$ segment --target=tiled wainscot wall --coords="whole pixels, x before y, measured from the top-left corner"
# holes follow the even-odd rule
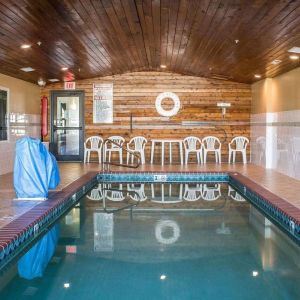
[[[251,117],[251,138],[252,142],[251,153],[251,158],[253,163],[271,169],[278,171],[296,179],[300,179],[300,110],[290,110],[292,111],[271,112],[267,113],[253,114]]]
[[[40,124],[40,115],[36,114],[30,114],[10,113],[9,120],[9,141],[0,141],[0,175],[7,173],[12,172],[13,168],[15,153],[15,144],[18,138],[25,136],[29,136],[39,138],[41,129]]]

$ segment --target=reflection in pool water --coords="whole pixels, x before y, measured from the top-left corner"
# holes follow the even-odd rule
[[[228,186],[211,184],[208,188],[215,189],[214,198],[221,190],[221,197],[212,201],[205,201],[202,197],[196,201],[188,201],[183,198],[186,188],[182,185],[182,200],[179,204],[194,205],[203,203],[205,209],[184,209],[164,210],[162,203],[151,202],[151,185],[145,184],[144,191],[148,199],[142,202],[155,205],[156,211],[142,207],[138,210],[119,212],[115,214],[105,214],[101,208],[100,201],[83,198],[80,205],[71,211],[72,223],[67,216],[61,220],[61,236],[55,253],[42,278],[29,281],[21,278],[11,270],[3,277],[0,295],[0,299],[26,299],[29,294],[31,299],[198,299],[300,299],[300,278],[299,247],[295,245],[264,217],[246,201],[235,200],[236,194],[230,190],[232,197],[228,196],[229,191]],[[171,187],[171,200],[180,195],[180,185]],[[155,188],[155,197],[161,198],[161,184]],[[164,199],[168,203],[169,187],[166,183]],[[199,185],[188,185],[189,189],[199,190]],[[123,194],[125,201],[136,201]],[[169,204],[176,207],[179,203]],[[203,184],[200,190],[203,196]]]

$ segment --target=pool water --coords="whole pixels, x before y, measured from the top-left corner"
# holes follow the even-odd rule
[[[41,278],[30,280],[20,278],[13,266],[0,279],[0,299],[56,299],[209,299],[300,299],[300,249],[251,205],[236,195],[229,197],[231,191],[223,184],[221,188],[221,195],[212,201],[212,196],[206,196],[201,186],[202,196],[196,200],[184,199],[185,186],[183,187],[181,200],[180,186],[173,186],[174,195],[169,196],[169,186],[163,200],[171,202],[179,195],[179,202],[173,203],[177,208],[173,210],[161,203],[151,201],[151,186],[144,189],[147,197],[143,203],[150,202],[148,206],[136,206],[132,211],[127,210],[116,213],[105,213],[101,204],[103,200],[94,200],[90,193],[60,221],[60,238],[54,255]],[[155,187],[155,200],[161,200],[161,185]],[[196,209],[186,209],[195,202],[200,202]],[[217,187],[213,184],[207,187],[212,189]],[[108,205],[113,206],[114,201],[108,201]],[[186,205],[178,208],[178,203]]]

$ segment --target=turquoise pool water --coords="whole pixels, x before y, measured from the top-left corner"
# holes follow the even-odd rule
[[[231,198],[227,185],[221,184],[219,198],[212,200],[212,190],[215,199],[218,195],[218,187],[213,184],[207,186],[209,193],[204,187],[195,185],[187,186],[173,185],[170,192],[170,186],[149,185],[144,188],[146,198],[141,206],[134,208],[132,212],[127,210],[112,214],[103,213],[102,200],[91,199],[91,193],[82,199],[79,206],[72,209],[60,222],[60,238],[54,255],[41,278],[30,280],[20,278],[13,266],[0,279],[0,299],[10,300],[17,299],[145,299],[288,299],[300,299],[300,249],[252,206],[235,195]],[[108,200],[107,205],[111,208],[122,204],[125,199],[116,201]],[[151,200],[153,189],[156,197]],[[169,203],[162,203],[162,199]]]

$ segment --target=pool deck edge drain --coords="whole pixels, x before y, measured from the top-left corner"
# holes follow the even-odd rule
[[[67,211],[78,202],[81,197],[94,185],[100,180],[106,182],[136,182],[140,183],[144,182],[167,183],[171,182],[175,183],[194,182],[225,182],[229,183],[236,188],[238,192],[263,211],[280,225],[299,243],[300,239],[300,209],[299,209],[243,175],[237,172],[167,172],[159,171],[141,172],[136,171],[132,172],[89,172],[71,183],[61,191],[55,192],[50,192],[48,200],[37,205],[7,225],[0,229],[0,269],[4,268],[10,261],[20,253],[25,246],[32,242]]]

